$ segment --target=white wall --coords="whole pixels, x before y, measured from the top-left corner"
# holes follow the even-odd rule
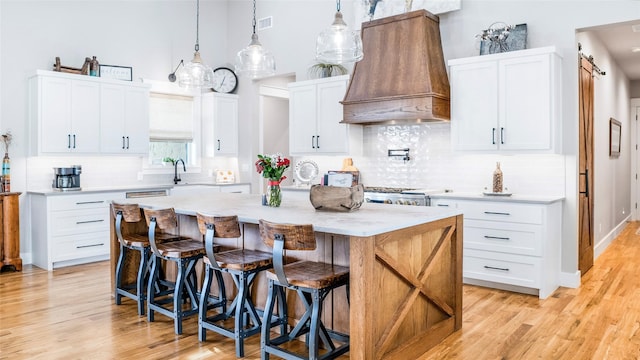
[[[595,75],[594,80],[594,167],[595,171],[594,178],[595,184],[591,184],[594,198],[594,228],[595,254],[597,258],[620,231],[631,214],[631,152],[632,126],[629,116],[630,100],[629,81],[615,62],[597,36],[590,31],[577,33],[577,41],[581,43],[585,54],[593,56],[598,67],[606,72],[605,76]],[[609,157],[609,123],[610,117],[620,121],[622,125],[621,151],[619,157]]]
[[[630,84],[630,94],[631,98],[640,98],[640,80],[635,80],[637,81],[631,81]]]

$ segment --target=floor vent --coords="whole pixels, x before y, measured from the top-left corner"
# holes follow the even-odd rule
[[[271,16],[263,18],[262,18],[258,20],[258,31],[260,30],[264,30],[273,27],[273,17]]]

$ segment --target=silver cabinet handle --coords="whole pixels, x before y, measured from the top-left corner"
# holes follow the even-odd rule
[[[508,272],[509,270],[509,268],[503,268],[488,266],[485,265],[484,267],[485,269],[496,270]]]
[[[494,144],[496,144],[495,137],[496,128],[492,128],[492,144],[496,145]]]
[[[447,204],[437,204],[438,207],[448,207],[451,205]]]
[[[320,148],[319,143],[319,135],[317,135],[316,138],[316,148],[320,149],[318,148]]]
[[[503,212],[498,212],[486,211],[483,213],[491,215],[500,215],[509,216],[510,214],[511,213]]]
[[[95,204],[104,203],[104,201],[85,201],[83,202],[76,202],[76,205],[91,204]]]
[[[504,129],[502,126],[500,129],[500,143],[503,144],[504,144]]]
[[[129,149],[130,148],[129,144],[130,146],[129,140],[129,136],[126,137],[127,144],[126,149]]]
[[[220,151],[221,149],[221,142],[218,138],[217,142],[218,144],[217,150]]]
[[[68,134],[68,149],[72,148],[71,147],[71,134]]]
[[[484,238],[489,239],[505,240],[509,240],[511,239],[507,237],[503,237],[489,236],[485,235]]]
[[[312,148],[315,149],[315,136],[312,136]]]
[[[76,136],[77,135],[73,134],[73,147],[75,150],[76,146]]]
[[[97,223],[105,221],[103,220],[105,219],[101,219],[97,220],[93,220],[81,221],[77,221],[76,224],[80,224]]]
[[[102,246],[105,244],[103,243],[97,243],[99,244],[84,245],[80,246],[76,246],[76,248],[80,249],[81,248],[86,248],[93,247]]]
[[[122,136],[122,149],[125,149],[125,136]]]

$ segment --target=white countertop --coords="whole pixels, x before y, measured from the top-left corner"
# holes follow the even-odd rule
[[[497,196],[485,195],[481,193],[471,193],[451,192],[449,193],[443,193],[430,195],[430,199],[448,199],[469,200],[494,201],[528,203],[548,204],[564,200],[564,197],[560,196],[538,196],[514,193],[512,196]]]
[[[153,208],[164,208],[173,207],[178,214],[194,215],[198,212],[210,215],[224,216],[229,215],[237,215],[241,222],[257,224],[260,219],[280,223],[305,224],[313,224],[315,231],[344,235],[366,237],[426,223],[461,214],[458,210],[433,207],[379,204],[364,203],[360,209],[350,212],[336,212],[316,211],[308,199],[289,199],[283,202],[281,206],[276,208],[261,205],[262,197],[256,194],[220,193],[186,195],[132,199],[127,201],[131,203],[137,203],[141,206]]]
[[[27,193],[32,194],[48,196],[73,195],[92,193],[115,192],[146,191],[171,189],[175,187],[194,186],[224,186],[243,185],[247,185],[250,183],[186,183],[177,185],[171,184],[149,185],[128,185],[120,186],[98,187],[81,187],[81,190],[77,191],[56,191],[51,188],[45,189],[27,191]]]

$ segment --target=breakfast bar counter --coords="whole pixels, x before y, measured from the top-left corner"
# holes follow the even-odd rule
[[[335,290],[323,312],[323,321],[327,326],[350,334],[350,359],[415,359],[462,326],[462,215],[458,210],[421,206],[409,206],[365,203],[360,209],[352,212],[332,212],[316,211],[307,199],[289,199],[276,208],[261,205],[261,195],[213,193],[204,195],[187,195],[130,199],[126,202],[136,202],[143,208],[174,208],[179,216],[180,232],[184,235],[199,236],[195,216],[197,212],[215,216],[237,215],[243,228],[243,237],[227,246],[271,251],[261,242],[257,223],[261,219],[279,223],[313,224],[319,246],[312,255],[287,253],[291,256],[349,266],[350,270],[350,297],[348,302],[343,288]],[[266,279],[259,279],[253,291],[259,308],[265,301]],[[111,243],[111,260],[113,269],[120,251],[112,230]]]

